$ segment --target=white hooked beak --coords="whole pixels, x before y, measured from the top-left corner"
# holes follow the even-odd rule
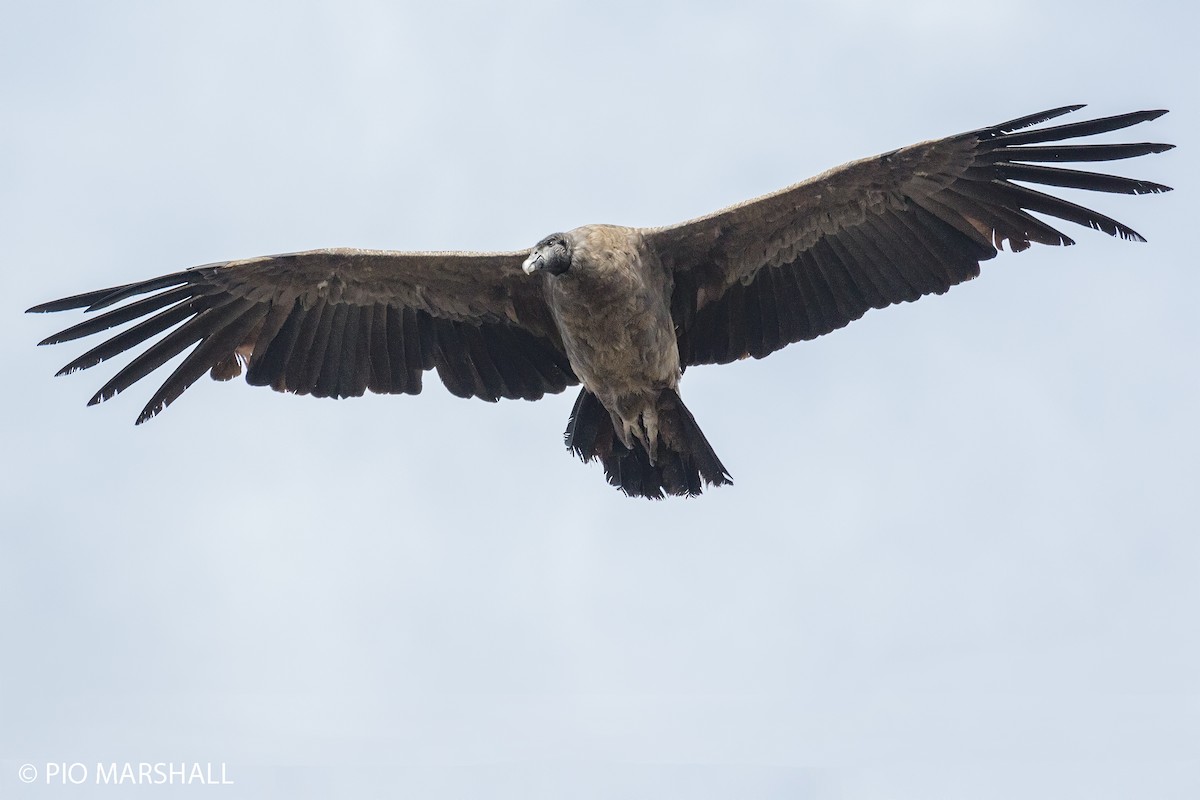
[[[542,268],[543,258],[540,252],[534,252],[523,262],[522,269],[527,275],[531,275]]]

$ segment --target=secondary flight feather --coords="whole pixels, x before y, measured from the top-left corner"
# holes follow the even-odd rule
[[[1043,217],[1096,229],[1127,240],[1145,241],[1138,232],[1109,217],[1026,184],[1138,195],[1171,190],[1161,184],[1060,165],[1065,163],[1111,161],[1163,152],[1173,145],[1153,143],[1083,144],[1065,142],[1154,120],[1166,111],[1144,111],[1048,127],[1045,122],[1083,107],[1066,106],[850,163],[793,186],[678,225],[655,228],[590,225],[550,235],[529,250],[498,253],[427,253],[330,249],[217,263],[41,304],[30,313],[81,309],[99,313],[40,342],[58,344],[126,326],[63,367],[59,375],[89,368],[126,351],[137,354],[91,397],[90,405],[109,399],[188,350],[137,417],[138,424],[159,413],[206,373],[221,381],[244,373],[248,384],[321,397],[419,393],[424,372],[434,370],[450,392],[461,397],[535,399],[582,383],[564,439],[583,461],[600,460],[609,482],[631,496],[691,495],[733,481],[678,394],[681,374],[687,366],[763,357],[785,346],[839,329],[870,310],[936,293],[979,275],[979,265],[1006,247],[1017,253],[1033,244],[1068,245],[1075,242]]]

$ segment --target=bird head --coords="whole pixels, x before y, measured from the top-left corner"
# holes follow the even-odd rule
[[[556,276],[564,273],[571,267],[572,253],[572,247],[565,234],[561,233],[556,233],[546,237],[535,246],[522,266],[525,273],[531,275],[537,272],[543,271]]]

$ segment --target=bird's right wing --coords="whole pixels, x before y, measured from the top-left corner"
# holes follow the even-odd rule
[[[577,383],[537,281],[531,280],[520,269],[526,253],[406,253],[344,249],[329,249],[212,264],[122,286],[90,292],[35,306],[29,312],[112,309],[45,339],[41,344],[62,343],[138,321],[66,365],[59,374],[88,368],[166,333],[134,358],[92,397],[90,405],[110,398],[194,345],[137,418],[139,423],[157,414],[207,371],[219,381],[237,376],[245,364],[247,382],[281,391],[325,397],[361,396],[364,392],[416,394],[421,391],[423,371],[435,368],[450,392],[462,397],[535,399]]]

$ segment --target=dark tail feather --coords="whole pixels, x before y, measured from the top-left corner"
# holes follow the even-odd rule
[[[633,449],[626,448],[617,435],[608,412],[592,393],[583,388],[577,399],[565,433],[567,447],[585,462],[600,458],[609,482],[630,496],[660,499],[667,495],[700,495],[704,483],[715,486],[732,484],[732,479],[676,392],[670,389],[663,390],[658,399],[659,438],[657,464],[652,464],[644,445],[635,440]]]

